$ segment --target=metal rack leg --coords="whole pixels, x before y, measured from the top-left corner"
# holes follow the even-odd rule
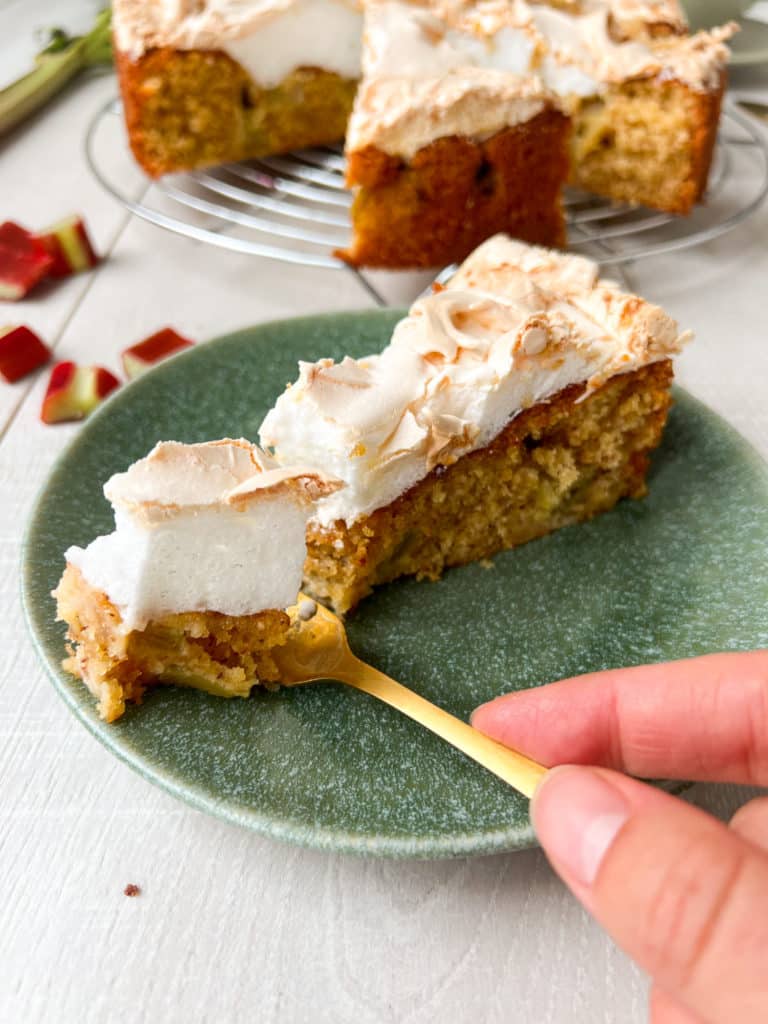
[[[381,294],[368,280],[364,274],[357,268],[347,264],[347,269],[355,276],[361,285],[380,308],[385,308],[389,305],[386,300]]]

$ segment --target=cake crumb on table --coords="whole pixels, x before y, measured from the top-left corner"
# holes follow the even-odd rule
[[[124,895],[128,897],[135,897],[141,894],[141,887],[133,883],[130,883],[125,886],[124,891]]]

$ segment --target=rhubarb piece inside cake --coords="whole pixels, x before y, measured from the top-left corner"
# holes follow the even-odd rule
[[[92,541],[86,548],[72,547],[66,552],[66,569],[55,593],[59,618],[67,623],[70,654],[63,666],[81,679],[97,699],[100,717],[110,722],[123,715],[127,702],[139,702],[148,687],[162,682],[197,688],[219,696],[247,696],[254,684],[276,682],[278,673],[270,652],[286,642],[291,623],[285,609],[296,602],[306,552],[305,527],[313,502],[333,486],[312,470],[277,468],[268,455],[246,441],[225,440],[201,444],[159,443],[148,456],[106,482],[105,494],[115,508],[115,531]]]
[[[670,402],[671,361],[686,337],[662,310],[598,277],[598,267],[588,259],[553,252],[497,236],[479,247],[444,288],[416,302],[380,355],[300,365],[300,377],[279,399],[262,424],[261,439],[284,465],[300,462],[344,481],[346,486],[321,499],[309,524],[305,587],[340,612],[348,611],[377,585],[407,574],[436,580],[446,568],[488,556],[610,509],[622,498],[643,496],[650,453],[660,441]]]

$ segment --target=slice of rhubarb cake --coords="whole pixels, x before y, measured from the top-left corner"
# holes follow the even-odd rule
[[[445,568],[482,558],[610,509],[620,498],[643,496],[650,453],[659,443],[670,403],[671,361],[687,338],[661,309],[599,277],[597,265],[585,258],[549,251],[497,236],[480,246],[444,288],[416,302],[380,355],[300,365],[300,378],[281,396],[261,426],[261,439],[283,465],[302,464],[343,480],[346,486],[321,499],[309,524],[305,582],[314,595],[344,613],[377,585],[405,574],[437,579]]]
[[[128,701],[139,702],[147,688],[161,682],[197,688],[219,696],[247,696],[254,684],[276,681],[279,673],[270,652],[286,642],[291,622],[285,609],[297,601],[305,555],[305,526],[314,501],[334,487],[313,470],[277,468],[269,456],[246,441],[224,440],[202,444],[159,443],[148,456],[110,479],[103,490],[115,509],[115,531],[92,541],[86,548],[72,547],[66,552],[66,568],[56,591],[59,618],[67,623],[71,651],[64,668],[82,679],[97,699],[100,717],[110,722],[123,715]]]

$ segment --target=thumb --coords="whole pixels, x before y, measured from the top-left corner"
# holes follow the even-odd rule
[[[756,1024],[768,1018],[768,855],[702,812],[648,786],[605,769],[569,766],[550,771],[541,783],[531,806],[536,832],[555,869],[595,917],[668,994],[712,1024]]]

